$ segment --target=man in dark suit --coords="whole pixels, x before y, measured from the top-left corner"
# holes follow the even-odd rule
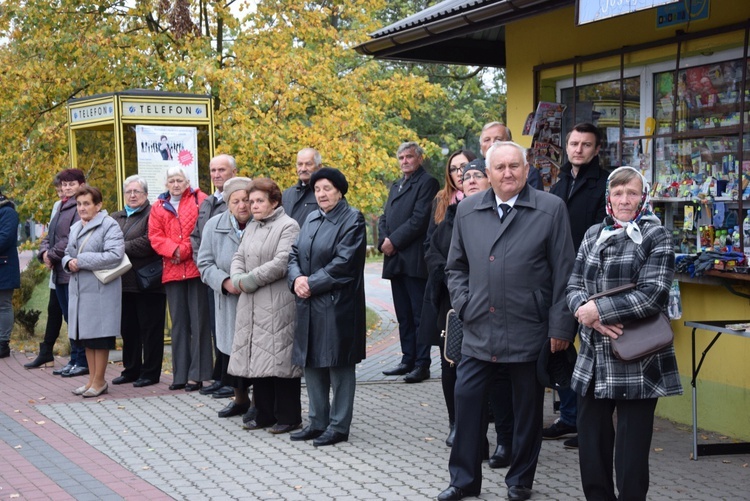
[[[197,256],[201,241],[203,228],[208,220],[214,216],[223,213],[228,209],[222,195],[225,182],[237,175],[236,161],[231,155],[225,154],[216,155],[210,162],[209,167],[212,182],[215,188],[215,192],[204,200],[199,208],[198,217],[194,229],[190,236],[194,262],[198,262]],[[211,395],[215,398],[228,398],[234,395],[233,388],[222,383],[222,378],[226,373],[227,368],[222,366],[222,358],[216,345],[215,330],[215,303],[213,289],[206,285],[206,291],[208,298],[208,312],[214,350],[214,365],[212,375],[214,382],[210,385],[200,390],[202,395]]]
[[[609,172],[600,166],[598,154],[602,143],[601,131],[592,123],[581,123],[574,126],[566,138],[566,150],[568,161],[562,166],[558,182],[550,188],[550,193],[558,196],[566,203],[569,214],[574,250],[577,251],[588,228],[604,219],[606,212],[606,185]],[[558,390],[560,398],[560,417],[543,430],[543,439],[558,439],[577,434],[576,420],[577,416],[577,395],[571,388]],[[570,448],[578,448],[578,437],[574,436],[564,441],[564,446]]]
[[[458,206],[446,269],[446,273],[452,304],[463,321],[462,359],[457,369],[455,437],[449,464],[451,485],[438,496],[439,500],[455,500],[478,495],[481,489],[481,452],[484,436],[482,409],[487,387],[499,368],[507,369],[510,379],[515,416],[511,460],[506,479],[509,500],[529,500],[541,447],[544,389],[536,378],[536,363],[545,341],[549,338],[552,351],[565,350],[573,339],[575,320],[567,307],[565,289],[573,266],[574,256],[568,217],[564,203],[558,197],[529,187],[526,181],[529,167],[524,147],[511,142],[500,142],[488,149],[486,172],[492,188],[464,199]]]
[[[423,150],[416,142],[407,142],[400,145],[397,155],[403,176],[392,186],[382,215],[379,221],[379,250],[385,254],[382,277],[390,280],[395,310],[398,322],[402,354],[401,362],[391,370],[382,371],[386,375],[405,375],[405,382],[416,383],[429,378],[430,356],[430,346],[416,343],[427,276],[423,245],[429,223],[432,202],[439,188],[439,182],[422,168]]]
[[[312,148],[304,148],[297,153],[296,169],[299,182],[287,189],[282,194],[282,205],[286,214],[293,218],[301,227],[309,214],[318,208],[317,202],[314,193],[309,184],[312,174],[321,167],[322,161],[320,153]]]

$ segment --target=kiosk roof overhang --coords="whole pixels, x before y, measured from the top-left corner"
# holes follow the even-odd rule
[[[435,63],[504,67],[506,63],[505,50],[505,25],[513,21],[574,4],[576,0],[446,0],[370,34],[371,40],[354,47],[357,52],[380,59]]]

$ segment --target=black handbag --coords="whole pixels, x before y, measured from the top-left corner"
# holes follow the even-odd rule
[[[162,281],[163,263],[161,257],[160,259],[137,269],[135,273],[138,288],[143,291],[147,291],[157,289],[162,286]]]
[[[462,322],[454,309],[450,309],[446,316],[446,326],[441,335],[444,339],[444,359],[453,366],[458,364],[461,359],[461,352],[463,339]]]

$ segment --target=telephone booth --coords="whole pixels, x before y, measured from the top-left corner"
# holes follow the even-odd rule
[[[149,199],[153,202],[160,192],[165,191],[166,171],[171,166],[182,166],[190,177],[191,185],[210,193],[211,188],[209,163],[214,154],[215,137],[212,100],[211,96],[156,91],[140,89],[122,91],[72,99],[67,102],[71,167],[83,170],[86,175],[87,183],[100,189],[104,197],[104,207],[111,212],[121,209],[124,204],[122,189],[123,181],[130,175],[139,174],[149,183]]]

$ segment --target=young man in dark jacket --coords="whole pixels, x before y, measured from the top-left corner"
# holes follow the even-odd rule
[[[574,126],[566,138],[566,149],[568,160],[562,167],[558,181],[549,192],[558,196],[567,204],[574,248],[577,252],[585,233],[592,225],[600,223],[605,217],[606,202],[605,198],[606,184],[609,172],[600,166],[598,154],[600,150],[602,139],[599,129],[591,123],[581,123]],[[569,437],[576,434],[577,398],[576,393],[570,389],[558,390],[560,398],[560,417],[548,427],[543,429],[543,439],[555,439]],[[563,442],[566,447],[578,448],[577,435]]]

